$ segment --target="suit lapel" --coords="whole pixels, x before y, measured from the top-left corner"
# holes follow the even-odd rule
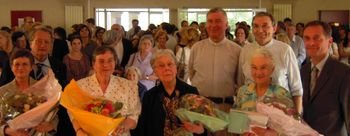
[[[329,75],[331,70],[332,72],[332,59],[329,57],[326,62],[322,70],[319,74],[319,76],[316,83],[315,89],[313,95],[312,95],[310,100],[312,101],[320,92],[322,88],[327,82],[328,81],[330,76]]]

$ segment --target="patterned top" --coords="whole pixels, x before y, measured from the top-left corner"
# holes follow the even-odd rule
[[[179,100],[180,102],[179,96],[180,94],[178,90],[175,90],[174,93],[173,92],[170,96],[168,93],[164,92],[163,93],[163,107],[165,111],[166,115],[165,120],[164,132],[164,136],[172,136],[176,130],[181,127],[180,124],[181,124],[180,119],[179,121],[174,112],[178,109],[179,105]]]
[[[122,116],[126,116],[128,118],[132,119],[137,122],[141,111],[141,105],[139,96],[137,88],[137,84],[134,83],[128,80],[115,76],[111,75],[110,77],[110,81],[104,94],[99,84],[95,74],[92,74],[94,75],[82,79],[78,81],[77,80],[77,84],[83,89],[81,90],[87,91],[90,95],[98,97],[102,97],[106,99],[111,101],[116,102],[116,101],[121,102],[124,104],[121,110],[121,112]],[[126,135],[130,135],[129,131],[122,136]]]
[[[67,81],[69,81],[73,79],[78,80],[87,77],[89,74],[89,70],[90,72],[91,67],[89,59],[87,55],[83,54],[82,58],[79,60],[75,60],[70,57],[67,55],[63,58],[63,62],[66,66],[67,70]]]
[[[274,100],[278,100],[280,102],[286,104],[288,108],[289,107],[294,109],[294,104],[290,92],[283,88],[283,87],[276,85],[270,85],[263,97],[258,98],[256,91],[256,84],[254,83],[250,83],[239,88],[237,96],[237,100],[235,103],[234,108],[239,110],[248,111],[256,111],[256,103],[259,102],[267,103],[267,104],[275,102]]]

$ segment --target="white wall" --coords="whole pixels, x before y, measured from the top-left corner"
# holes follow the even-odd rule
[[[43,10],[43,23],[51,25],[54,27],[59,26],[64,26],[64,7],[66,4],[75,5],[84,5],[84,18],[93,17],[94,15],[94,8],[98,7],[105,8],[124,8],[128,7],[132,8],[145,7],[153,7],[170,8],[170,21],[176,24],[177,18],[176,9],[189,7],[198,8],[223,7],[226,8],[259,8],[259,0],[90,0],[90,5],[88,0],[0,0],[0,26],[7,25],[5,26],[10,26],[10,10]],[[317,19],[319,10],[349,10],[350,0],[261,0],[261,8],[267,8],[268,12],[272,12],[272,7],[274,3],[291,3],[293,6],[293,19],[296,23],[300,21],[305,22]]]

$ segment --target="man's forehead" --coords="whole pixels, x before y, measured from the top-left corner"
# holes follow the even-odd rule
[[[50,36],[51,36],[49,32],[41,31],[40,30],[38,31],[34,34],[34,38],[36,39],[40,39],[41,37],[41,39],[50,38]]]
[[[272,23],[271,19],[267,16],[258,16],[254,18],[253,23],[254,24],[272,24]]]

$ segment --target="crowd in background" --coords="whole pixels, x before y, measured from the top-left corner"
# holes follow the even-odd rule
[[[57,75],[62,86],[66,85],[73,79],[78,81],[96,74],[96,49],[106,46],[114,50],[116,56],[112,57],[115,64],[111,73],[112,75],[125,78],[137,85],[139,97],[141,101],[144,97],[148,103],[151,96],[146,96],[148,91],[168,84],[166,75],[162,75],[158,65],[165,67],[175,65],[176,75],[176,85],[181,84],[194,91],[193,92],[204,96],[218,104],[229,104],[228,109],[226,105],[221,105],[221,109],[228,112],[235,100],[229,96],[236,96],[239,88],[245,84],[258,81],[256,77],[250,73],[252,53],[263,44],[270,53],[260,53],[260,55],[268,54],[264,61],[273,61],[273,69],[269,69],[272,80],[266,83],[278,83],[280,92],[290,92],[287,96],[294,101],[298,113],[302,114],[302,104],[303,86],[300,71],[307,63],[310,57],[305,46],[304,23],[295,23],[289,18],[276,22],[276,28],[271,35],[273,39],[263,39],[270,33],[262,33],[268,26],[255,21],[262,21],[267,15],[259,13],[251,25],[243,21],[237,22],[233,35],[230,30],[225,23],[224,40],[215,41],[215,29],[221,29],[220,24],[214,20],[207,19],[208,22],[190,22],[183,20],[180,27],[165,22],[159,25],[150,24],[147,30],[142,30],[138,25],[141,20],[133,19],[131,30],[125,30],[121,24],[114,24],[109,28],[100,27],[95,25],[95,20],[90,18],[80,24],[73,24],[69,33],[62,27],[53,28],[36,21],[31,17],[25,17],[23,25],[17,30],[13,30],[5,26],[0,29],[0,68],[1,74],[0,85],[4,85],[12,81],[14,76],[10,76],[10,57],[18,50],[25,49],[40,53],[42,47],[34,48],[32,42],[31,31],[44,28],[52,33],[53,43],[49,48],[48,54],[52,69],[55,69],[50,59],[57,61],[60,66],[58,70],[61,75]],[[347,26],[330,24],[332,31],[333,43],[329,46],[328,55],[346,65],[350,65],[350,31]],[[239,91],[249,90],[249,85]],[[198,89],[187,87],[186,83]],[[211,12],[220,14],[221,10]],[[244,95],[242,91],[237,95]],[[137,128],[135,125],[129,129]],[[271,19],[273,26],[275,21]],[[170,95],[168,99],[174,99]],[[198,132],[195,128],[192,132]],[[215,135],[223,135],[222,132]],[[214,91],[224,91],[219,93]],[[226,94],[225,89],[229,90]]]

